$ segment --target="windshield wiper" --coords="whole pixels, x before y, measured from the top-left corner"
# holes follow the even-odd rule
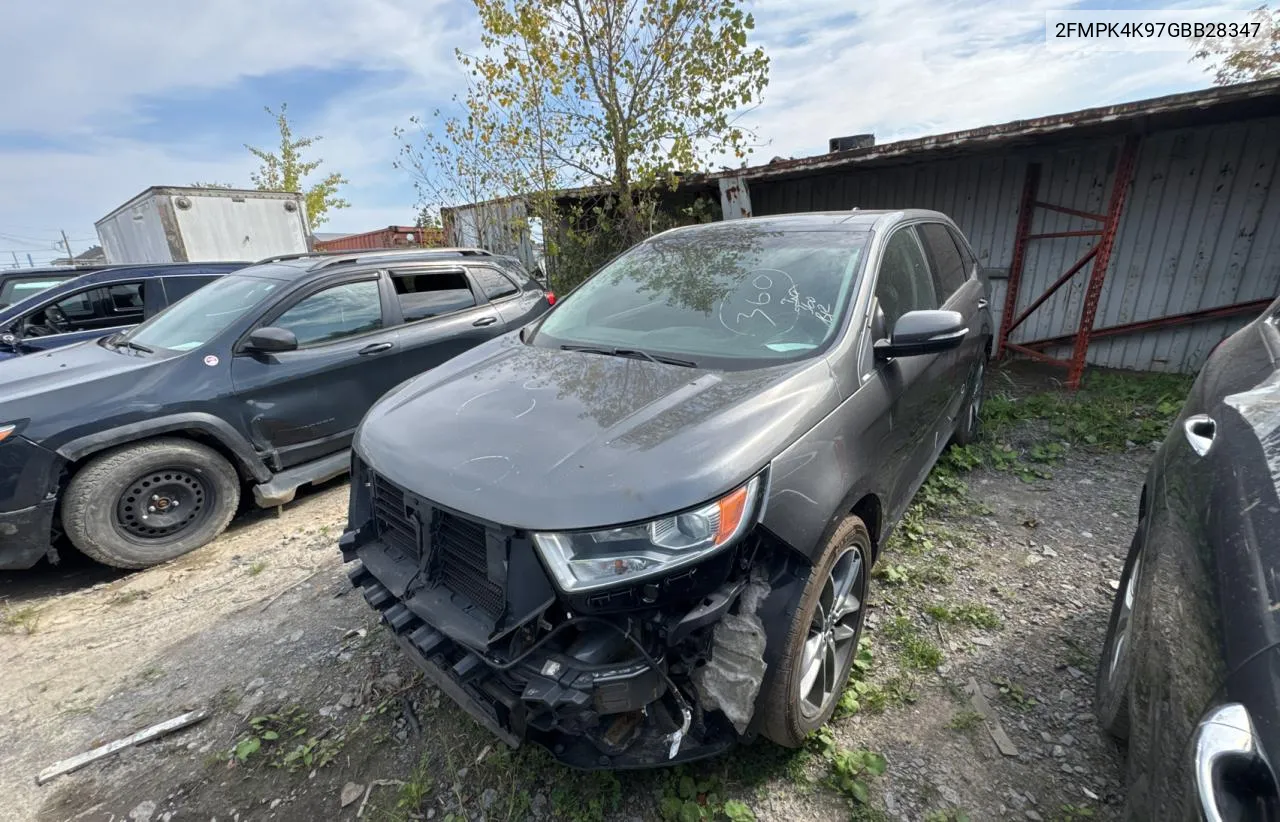
[[[637,349],[613,349],[605,347],[583,345],[567,344],[560,346],[562,350],[592,353],[636,359],[644,359],[651,362],[691,368],[697,367],[695,362],[662,355],[656,355]]]
[[[149,354],[154,354],[155,350],[147,346],[126,339],[118,343],[130,349]]]

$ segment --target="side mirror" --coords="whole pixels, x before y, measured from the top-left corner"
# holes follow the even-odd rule
[[[245,349],[249,351],[264,353],[274,353],[292,351],[298,349],[298,341],[296,335],[291,331],[282,328],[269,326],[257,329],[250,333]]]
[[[890,339],[877,340],[873,346],[877,359],[884,359],[932,354],[954,349],[962,343],[968,333],[963,317],[959,312],[943,310],[919,310],[908,312],[900,317],[892,330]]]

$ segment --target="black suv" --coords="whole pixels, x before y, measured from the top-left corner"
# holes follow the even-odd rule
[[[45,285],[42,289],[7,307],[0,309],[0,361],[94,339],[138,324],[222,275],[251,264],[246,262],[179,263],[111,266],[74,274],[54,283],[16,283],[17,289]]]
[[[992,326],[976,258],[954,224],[936,211],[809,213],[738,220],[666,231],[616,258],[529,327],[484,344],[389,394],[373,407],[355,436],[349,524],[339,543],[358,583],[416,663],[485,725],[513,745],[530,738],[575,766],[622,768],[714,755],[754,731],[792,747],[831,716],[845,684],[861,630],[871,563],[947,442],[975,437]]]
[[[278,257],[224,276],[132,330],[11,361],[0,367],[0,569],[26,568],[47,556],[56,561],[55,538],[63,532],[75,547],[103,563],[128,568],[146,567],[196,549],[221,533],[237,509],[242,488],[249,485],[259,506],[276,506],[291,500],[297,487],[345,473],[351,436],[364,413],[387,390],[475,345],[536,318],[549,306],[549,294],[509,263],[493,264],[489,253],[465,248]]]

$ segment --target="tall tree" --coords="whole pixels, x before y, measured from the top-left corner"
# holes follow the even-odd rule
[[[1280,77],[1280,10],[1271,11],[1266,4],[1253,10],[1252,21],[1258,25],[1258,36],[1252,44],[1242,47],[1229,41],[1205,38],[1199,41],[1192,59],[1210,62],[1205,70],[1214,72],[1214,85],[1226,85],[1257,80]]]
[[[678,172],[705,170],[714,158],[745,155],[750,134],[740,125],[740,112],[756,103],[766,85],[769,61],[762,49],[747,44],[755,20],[739,8],[739,0],[474,0],[483,30],[479,55],[457,54],[472,84],[462,101],[464,114],[425,130],[428,158],[432,148],[447,161],[467,158],[498,167],[492,178],[509,193],[545,192],[566,183],[599,185],[612,194],[623,236],[632,243],[644,235],[639,199],[656,186],[674,181]]]
[[[287,104],[282,103],[278,112],[266,106],[265,111],[275,119],[280,139],[278,154],[246,144],[246,148],[261,161],[260,168],[250,176],[252,181],[258,190],[279,190],[303,194],[309,227],[313,230],[328,220],[328,211],[349,207],[350,203],[338,195],[339,186],[350,182],[338,172],[330,173],[304,189],[308,177],[319,168],[323,160],[303,160],[302,153],[320,140],[319,136],[294,138],[287,116]]]

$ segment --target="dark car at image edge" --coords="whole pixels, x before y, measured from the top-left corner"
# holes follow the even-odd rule
[[[1280,572],[1280,303],[1278,299],[1260,317],[1217,345],[1201,369],[1178,416],[1152,462],[1138,502],[1139,520],[1120,578],[1099,668],[1095,706],[1104,729],[1126,743],[1128,771],[1123,819],[1209,822],[1280,819]]]
[[[233,518],[244,490],[263,508],[288,503],[299,487],[346,473],[351,436],[364,413],[384,392],[483,341],[536,318],[555,299],[514,266],[477,249],[428,249],[278,257],[223,276],[133,329],[0,363],[0,569],[26,569],[46,557],[56,562],[61,538],[99,562],[125,568],[142,568],[185,554],[215,538]]]
[[[889,533],[948,441],[975,438],[992,326],[977,259],[954,224],[939,212],[913,211],[802,214],[737,220],[672,230],[651,238],[615,259],[528,327],[483,344],[390,393],[372,408],[354,437],[349,526],[339,542],[353,579],[418,666],[483,725],[512,746],[531,740],[580,769],[643,767],[710,756],[755,733],[792,747],[831,716],[844,685],[861,630],[870,568]]]

